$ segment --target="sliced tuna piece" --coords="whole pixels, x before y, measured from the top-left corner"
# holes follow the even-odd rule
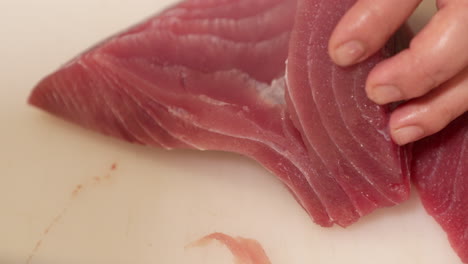
[[[452,246],[458,254],[464,263],[468,263],[468,112],[460,117],[439,133],[418,142],[414,144],[414,159],[412,168],[413,180],[420,194],[424,206],[426,210],[442,227],[446,232]]]
[[[346,204],[347,210],[332,212],[332,218],[339,219],[347,218],[351,222],[357,217],[368,214],[376,208],[398,204],[408,198],[410,186],[406,150],[395,145],[390,138],[388,127],[389,107],[374,104],[366,96],[364,86],[369,70],[387,55],[389,46],[369,60],[354,67],[342,68],[334,64],[329,57],[327,49],[328,41],[335,26],[341,17],[353,4],[355,0],[299,0],[295,25],[291,38],[287,68],[288,104],[294,123],[299,129],[308,149],[310,158],[320,175],[326,175],[330,182],[325,191],[334,193],[336,198],[330,208],[344,209]],[[353,207],[358,215],[350,214]]]

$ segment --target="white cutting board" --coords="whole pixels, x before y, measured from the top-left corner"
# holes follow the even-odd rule
[[[424,211],[416,197],[396,208],[380,210],[346,230],[341,228],[321,228],[313,224],[298,204],[275,178],[254,162],[234,154],[188,151],[165,151],[128,144],[90,132],[47,115],[26,105],[27,94],[38,80],[81,51],[103,38],[130,25],[175,2],[170,0],[40,0],[1,0],[0,6],[0,263],[35,263],[130,263],[134,264],[159,263],[163,264],[234,263],[229,251],[217,243],[202,248],[184,249],[185,245],[203,236],[216,231],[256,239],[263,245],[273,264],[300,264],[309,263],[332,264],[342,263],[423,264],[460,263],[439,226]]]

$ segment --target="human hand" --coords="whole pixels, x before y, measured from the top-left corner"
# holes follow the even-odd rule
[[[386,60],[377,65],[370,73],[366,85],[366,91],[369,98],[376,103],[383,104],[404,100],[409,100],[401,105],[392,113],[389,126],[392,137],[397,144],[403,145],[435,133],[442,129],[453,120],[468,110],[468,0],[437,0],[438,12],[433,16],[428,24],[411,41],[409,48]],[[349,10],[336,27],[329,42],[329,53],[336,64],[343,66],[348,66],[364,60],[384,46],[387,41],[408,18],[422,0],[358,0],[354,6]]]

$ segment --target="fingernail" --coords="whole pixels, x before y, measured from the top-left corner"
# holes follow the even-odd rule
[[[385,85],[381,86],[378,86],[373,89],[372,90],[370,97],[370,99],[379,104],[385,104],[398,101],[402,99],[402,94],[400,90],[396,86],[390,85]]]
[[[356,62],[364,55],[365,51],[364,45],[361,42],[353,40],[346,43],[340,46],[335,50],[334,54],[335,62],[340,65],[343,66],[347,66]]]
[[[404,145],[411,142],[415,141],[423,137],[424,135],[424,131],[421,127],[417,126],[406,126],[408,127],[403,127],[396,130],[394,132],[392,136],[395,142],[399,145]]]

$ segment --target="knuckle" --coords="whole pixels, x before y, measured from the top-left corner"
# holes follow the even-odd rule
[[[441,123],[440,125],[443,127],[449,123],[456,118],[457,113],[456,109],[453,105],[443,104],[445,105],[440,105],[439,112]]]
[[[441,9],[445,7],[450,1],[448,0],[437,0],[436,4],[437,8],[437,9]]]
[[[420,92],[422,93],[421,95],[426,93],[436,87],[440,85],[444,80],[445,73],[443,69],[439,68],[435,68],[435,69],[427,64],[422,63],[419,65],[419,69],[421,80],[421,86]]]
[[[438,80],[434,78],[435,74],[430,73],[428,69],[424,67],[418,67],[417,71],[414,72],[418,74],[413,74],[413,78],[416,78],[413,83],[417,83],[418,84],[411,87],[407,87],[406,91],[404,91],[407,96],[414,97],[418,97],[424,95],[437,86]]]
[[[442,9],[449,6],[456,6],[459,8],[466,9],[464,10],[468,9],[468,2],[465,0],[437,0],[436,2],[436,6],[438,10]]]
[[[414,80],[419,84],[415,87],[411,87],[411,90],[407,91],[408,95],[415,96],[420,96],[425,94],[431,90],[437,87],[443,83],[447,80],[446,76],[448,75],[446,68],[435,65],[437,64],[432,63],[425,58],[421,58],[416,51],[418,50],[420,45],[416,39],[410,43],[409,53],[408,53],[410,57],[407,61],[411,62],[413,71],[412,74]]]

